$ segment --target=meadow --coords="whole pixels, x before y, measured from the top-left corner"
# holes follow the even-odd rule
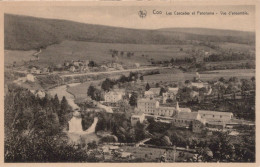
[[[164,45],[142,44],[130,44],[108,43],[84,42],[80,41],[65,41],[59,44],[55,44],[50,46],[45,49],[42,49],[42,51],[39,55],[40,59],[37,64],[40,66],[63,64],[65,60],[71,61],[72,60],[92,60],[100,64],[102,63],[114,61],[127,65],[135,63],[139,63],[142,65],[151,64],[149,61],[152,59],[161,61],[168,60],[172,58],[178,58],[187,56],[188,57],[190,56],[188,51],[192,50],[194,46],[190,45]],[[118,59],[112,57],[110,50],[119,50]],[[127,52],[134,52],[134,55],[130,57],[127,57]],[[210,49],[203,46],[198,46],[198,48],[203,49]],[[122,50],[124,53],[122,56],[120,53]]]
[[[24,65],[22,64],[26,61],[29,61],[35,59],[35,57],[33,57],[33,54],[37,51],[35,50],[26,51],[14,50],[5,50],[4,53],[4,64],[7,65],[12,65],[15,61],[16,63],[16,65]]]
[[[255,69],[232,69],[228,70],[223,70],[207,71],[200,73],[200,77],[202,81],[217,80],[221,77],[228,79],[231,77],[236,77],[240,79],[249,79],[254,76],[255,76]],[[177,71],[173,69],[171,69],[167,72],[154,75],[145,76],[144,79],[145,82],[151,83],[156,82],[154,83],[161,82],[182,82],[186,80],[192,80],[195,75],[196,77],[195,72],[190,72],[184,73],[180,71],[179,72],[175,72]]]

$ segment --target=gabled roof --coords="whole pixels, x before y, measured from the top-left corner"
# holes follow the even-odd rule
[[[216,111],[204,110],[199,110],[198,112],[201,116],[202,114],[209,115],[223,115],[230,116],[234,114],[230,112],[220,112]]]
[[[176,94],[178,93],[179,88],[177,87],[175,88],[168,88],[168,92],[172,92]]]
[[[180,112],[191,112],[191,109],[189,108],[179,108],[180,110]]]
[[[149,90],[150,91],[145,91],[145,95],[150,95],[154,94],[154,92]]]
[[[151,88],[148,90],[158,94],[160,93],[160,88]]]
[[[175,117],[175,118],[180,119],[192,120],[196,120],[199,113],[197,112],[182,112],[178,113]]]

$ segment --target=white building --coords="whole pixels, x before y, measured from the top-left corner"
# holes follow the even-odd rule
[[[71,66],[69,70],[72,72],[75,72],[76,69],[75,66]]]
[[[121,100],[123,96],[124,95],[120,92],[112,91],[105,93],[104,98],[105,102],[114,103],[115,103]]]
[[[191,86],[194,87],[192,86],[199,88],[208,88],[208,83],[200,82],[191,82]]]
[[[198,113],[200,114],[201,118],[206,120],[206,122],[217,122],[215,121],[225,122],[230,121],[233,117],[233,113],[229,112],[221,112],[215,111],[203,110],[199,110]]]
[[[176,88],[168,88],[168,91],[164,93],[163,93],[162,97],[163,95],[163,103],[166,103],[166,100],[171,99],[172,100],[176,99],[176,96],[178,92],[179,88],[178,87]]]
[[[143,123],[143,122],[145,119],[145,114],[143,113],[141,114],[136,114],[131,116],[131,125],[134,126],[138,123],[137,122]]]
[[[192,126],[193,121],[197,121],[195,120],[201,121],[201,118],[199,113],[197,112],[182,112],[178,113],[173,119],[173,122],[175,126],[180,127],[187,127]]]
[[[139,99],[137,103],[137,109],[141,112],[146,113],[144,114],[155,115],[169,117],[170,117],[174,116],[180,112],[185,112],[187,113],[192,111],[188,108],[180,108],[178,103],[177,101],[176,107],[167,107],[161,106],[159,105],[159,101],[152,99]]]
[[[150,98],[155,97],[160,95],[160,88],[151,88],[147,91],[145,91],[144,96],[147,97],[152,97]]]
[[[175,107],[158,107],[154,114],[155,115],[157,115],[169,117],[176,115],[178,112]]]
[[[156,110],[159,106],[159,102],[157,100],[145,99],[140,99],[139,101],[138,99],[137,106],[138,110],[146,114],[154,114]]]
[[[27,74],[26,79],[26,80],[31,82],[35,82],[35,79],[33,75],[31,74]]]

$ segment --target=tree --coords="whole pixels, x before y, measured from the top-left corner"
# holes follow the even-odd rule
[[[96,67],[97,66],[96,62],[92,61],[90,61],[88,65],[90,67]]]
[[[93,141],[87,144],[88,145],[88,149],[96,149],[97,148],[97,144],[96,141]]]
[[[144,79],[143,75],[141,75],[140,78],[141,81],[145,80]]]
[[[138,94],[136,92],[132,92],[132,94],[130,98],[129,103],[131,106],[136,106],[137,104]]]
[[[70,109],[70,107],[67,100],[65,96],[63,96],[61,103],[61,111],[65,112],[64,113],[69,111]]]
[[[147,83],[145,89],[147,92],[150,88],[150,87],[149,83]]]
[[[185,84],[189,84],[190,82],[190,80],[187,80],[186,79]]]
[[[87,94],[88,96],[93,97],[94,95],[95,87],[91,85],[90,85],[88,89]]]
[[[89,97],[90,95],[91,99],[98,101],[104,100],[103,99],[102,91],[98,89],[97,89],[93,86],[91,84],[91,87],[90,85],[87,93]]]
[[[80,148],[76,148],[68,143],[66,138],[64,138],[63,127],[59,123],[59,118],[57,114],[58,112],[52,104],[55,98],[54,99],[46,98],[44,103],[42,103],[41,99],[23,88],[12,88],[12,90],[7,92],[6,97],[5,97],[8,101],[5,100],[5,129],[4,156],[5,162],[75,162],[90,161],[85,151]],[[65,98],[63,98],[62,104],[66,104]],[[70,114],[65,113],[65,117]],[[50,110],[54,112],[49,112]]]
[[[136,126],[135,127],[135,137],[136,141],[139,141],[145,139],[145,133],[146,133],[145,129],[145,125],[140,123],[141,122],[137,122]]]
[[[57,95],[57,93],[52,100],[53,106],[57,112],[58,111],[60,110],[60,104],[59,99]]]
[[[219,81],[223,83],[225,82],[225,80],[222,76],[220,79],[219,77]]]
[[[209,148],[210,150],[214,150],[213,157],[216,160],[222,162],[231,162],[234,157],[234,153],[235,149],[233,145],[232,145],[228,136],[227,133],[225,133],[219,132],[216,137],[212,139],[211,144],[210,143]]]
[[[160,90],[160,96],[164,95],[162,94],[165,93],[167,92],[165,88],[163,86]]]
[[[104,91],[108,91],[114,86],[114,82],[112,81],[108,78],[106,78],[106,80],[102,82],[101,87]]]

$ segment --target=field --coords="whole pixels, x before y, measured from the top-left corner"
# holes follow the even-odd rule
[[[230,78],[231,77],[236,77],[240,79],[242,78],[249,79],[254,76],[255,76],[255,70],[253,69],[234,69],[230,70],[225,70],[207,71],[199,74],[202,81],[217,80],[221,77],[223,77],[226,79]],[[175,72],[170,73],[170,71],[166,72],[168,73],[164,73],[153,75],[145,76],[144,79],[145,82],[153,83],[154,82],[161,82],[159,81],[165,82],[169,81],[170,82],[181,82],[187,80],[192,80],[195,75],[195,71],[194,73],[190,73],[176,72],[176,70],[174,70]]]
[[[223,43],[219,43],[217,44],[221,47],[220,48],[226,49],[230,49],[238,51],[248,51],[248,50],[252,52],[255,52],[255,46],[253,45],[241,44],[235,43],[231,43],[225,42]]]
[[[26,51],[10,50],[5,50],[4,53],[4,64],[7,65],[12,65],[14,61],[18,65],[23,65],[24,61],[29,61],[34,59],[36,58],[32,56],[36,51],[37,50]]]
[[[103,78],[102,80],[92,81],[87,82],[74,86],[69,87],[69,88],[66,90],[70,93],[74,95],[75,99],[80,99],[84,98],[83,99],[88,97],[87,94],[88,88],[91,84],[92,85],[96,87],[98,86],[100,82],[104,80]]]
[[[52,45],[41,51],[43,52],[39,54],[40,58],[39,62],[39,66],[45,65],[50,65],[63,64],[65,60],[92,60],[98,63],[102,63],[107,62],[116,61],[123,64],[131,64],[135,63],[146,64],[152,64],[149,62],[151,59],[158,60],[169,60],[172,58],[176,58],[188,56],[190,55],[187,52],[191,50],[194,47],[191,45],[163,45],[141,44],[131,44],[109,43],[83,42],[77,41],[64,41],[63,43],[57,44]],[[119,50],[118,59],[112,58],[110,51],[112,49]],[[134,52],[134,56],[127,57],[127,52]],[[198,46],[198,48],[203,49],[210,50],[209,48],[202,46]],[[119,55],[122,50],[124,52],[123,56]],[[183,51],[180,50],[182,47]]]

